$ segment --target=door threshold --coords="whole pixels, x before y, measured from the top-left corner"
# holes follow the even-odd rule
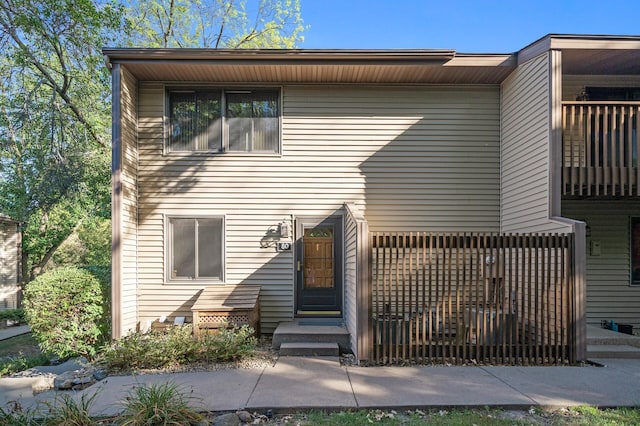
[[[320,311],[302,310],[298,310],[296,313],[297,316],[330,316],[332,317],[341,316],[342,312],[337,310],[331,311]]]

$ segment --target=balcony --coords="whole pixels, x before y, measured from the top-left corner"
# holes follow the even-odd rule
[[[640,102],[601,102],[577,101],[563,103],[562,192],[564,196],[584,197],[597,196],[640,196],[640,170],[638,163],[639,144],[637,130],[639,126]]]

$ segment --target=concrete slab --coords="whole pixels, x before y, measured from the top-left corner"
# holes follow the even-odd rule
[[[25,409],[37,407],[42,401],[54,401],[56,394],[55,392],[47,392],[35,394],[33,393],[45,389],[49,389],[53,381],[53,377],[45,376],[36,376],[32,377],[10,377],[0,378],[0,407],[7,408],[17,405]]]
[[[184,395],[192,396],[191,405],[195,408],[206,410],[218,411],[235,410],[244,408],[261,375],[263,369],[258,368],[254,369],[231,369],[208,372],[202,372],[170,374],[119,376],[111,376],[75,395],[74,400],[79,401],[83,394],[89,396],[97,392],[98,396],[91,411],[93,415],[110,416],[119,414],[122,410],[125,399],[135,386],[157,384],[170,382],[178,385]]]
[[[633,336],[591,325],[587,325],[587,341],[588,345],[626,345],[640,347],[640,336]]]
[[[9,327],[4,329],[0,329],[0,340],[4,340],[24,334],[30,333],[30,327],[27,325],[19,325],[21,326]]]
[[[372,368],[350,367],[348,372],[359,407],[410,407],[433,406],[478,406],[493,405],[529,407],[534,402],[522,394],[514,392],[513,389],[492,375],[476,367],[380,367]]]
[[[587,355],[588,359],[595,358],[621,358],[640,359],[640,348],[638,347],[627,345],[600,344],[596,345],[587,345]]]
[[[334,408],[356,408],[356,402],[349,381],[346,369],[340,366],[337,357],[281,357],[274,367],[266,367],[246,407],[257,410],[285,408],[319,408],[323,407]]]
[[[536,405],[552,407],[566,407],[586,404],[605,407],[616,406],[640,406],[640,367],[629,371],[618,366],[606,368],[588,366],[586,367],[482,367],[488,372],[509,385],[515,390],[534,400]]]

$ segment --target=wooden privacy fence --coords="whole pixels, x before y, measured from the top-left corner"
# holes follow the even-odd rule
[[[469,363],[526,364],[561,364],[575,362],[575,331],[573,323],[575,284],[573,270],[574,234],[539,235],[535,234],[441,234],[419,233],[372,233],[371,238],[371,281],[372,361],[377,364],[450,362],[456,364]]]

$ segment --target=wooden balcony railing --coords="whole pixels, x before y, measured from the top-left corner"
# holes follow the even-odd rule
[[[576,196],[640,196],[640,170],[638,163],[639,142],[637,133],[639,126],[640,102],[599,102],[577,101],[575,102],[563,102],[563,156],[562,160],[563,195]]]

